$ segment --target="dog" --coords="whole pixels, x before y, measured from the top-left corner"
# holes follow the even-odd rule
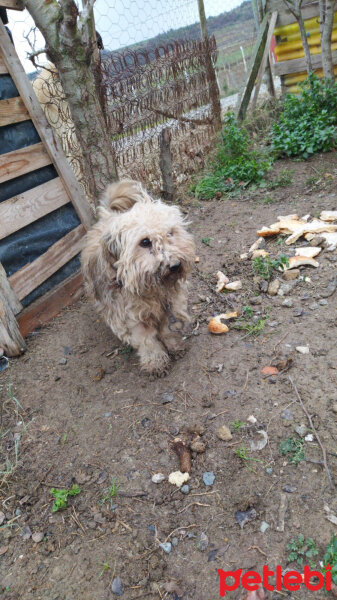
[[[192,235],[187,232],[185,220],[177,207],[152,199],[137,181],[122,180],[108,186],[98,210],[98,221],[87,234],[82,253],[82,269],[87,292],[94,300],[97,308],[115,335],[122,341],[137,350],[142,370],[158,377],[167,373],[171,356],[176,357],[182,354],[183,346],[180,331],[189,320],[187,309],[187,277],[195,263],[195,248]]]

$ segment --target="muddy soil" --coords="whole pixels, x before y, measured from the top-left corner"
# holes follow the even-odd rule
[[[337,292],[325,298],[326,287],[336,272],[337,253],[324,251],[318,256],[319,268],[301,270],[311,281],[300,280],[286,297],[261,293],[250,263],[238,258],[256,239],[256,229],[276,221],[277,216],[292,213],[318,215],[321,210],[337,209],[337,160],[334,152],[305,163],[278,161],[271,176],[293,169],[293,184],[270,191],[262,190],[243,197],[200,203],[186,196],[181,203],[190,221],[200,259],[190,280],[190,305],[192,317],[185,356],[173,363],[167,378],[152,381],[140,371],[136,355],[118,342],[85,299],[65,311],[49,325],[29,338],[27,354],[10,362],[10,367],[0,374],[2,470],[14,470],[2,480],[0,512],[0,597],[9,600],[107,600],[117,597],[110,586],[126,600],[138,598],[200,600],[220,598],[218,569],[262,571],[263,567],[304,570],[289,559],[288,542],[299,535],[313,539],[319,553],[311,559],[318,565],[336,527],[325,517],[337,514],[336,490],[331,489],[317,438],[306,442],[294,429],[304,423],[310,435],[310,425],[296,396],[290,376],[312,419],[327,456],[333,482],[337,480],[336,432],[337,374],[336,323]],[[180,467],[171,443],[177,435],[189,443],[198,431],[206,452],[192,455],[192,470],[186,495],[166,481],[169,474]],[[247,306],[245,322],[262,325],[258,337],[232,327],[227,335],[211,336],[206,325],[210,315]],[[239,293],[215,294],[216,272],[220,269],[244,284]],[[68,507],[53,513],[50,488],[69,489],[75,482],[82,492],[68,499]],[[310,592],[303,587],[297,592],[269,592],[269,599],[326,599],[324,591]],[[280,454],[280,442],[295,437],[303,452],[297,465],[289,463],[290,454]],[[278,238],[270,238],[266,244],[272,258],[295,253]],[[266,432],[269,443],[260,451],[251,451],[251,440],[264,437],[258,431]],[[254,518],[240,528],[237,512],[250,509]],[[261,368],[277,363],[280,373],[263,378]],[[232,430],[230,441],[219,439],[216,432],[224,424]],[[242,587],[225,595],[236,600],[247,598]],[[205,486],[203,473],[214,473],[214,485]],[[166,479],[157,485],[150,480],[155,473],[163,473]],[[295,351],[296,346],[310,346],[308,355]],[[291,356],[291,365],[279,362]],[[257,424],[246,422],[252,414]],[[282,305],[287,297],[292,307]]]

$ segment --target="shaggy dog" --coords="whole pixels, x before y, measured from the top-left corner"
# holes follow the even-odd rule
[[[192,236],[186,231],[183,217],[177,207],[169,206],[158,200],[153,200],[137,182],[126,180],[108,186],[98,211],[98,223],[88,232],[82,256],[82,267],[87,291],[95,300],[96,305],[115,335],[123,342],[129,344],[138,351],[142,369],[158,376],[167,373],[169,354],[178,356],[182,350],[182,341],[177,328],[190,320],[187,313],[187,290],[186,277],[192,269],[195,258],[195,250]]]

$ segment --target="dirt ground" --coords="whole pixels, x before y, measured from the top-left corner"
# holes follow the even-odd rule
[[[275,221],[277,216],[292,213],[318,215],[322,209],[336,209],[337,154],[331,153],[306,162],[278,161],[271,176],[293,168],[293,184],[272,191],[260,190],[243,198],[201,202],[186,197],[182,203],[194,233],[200,262],[191,277],[190,305],[193,318],[185,356],[174,363],[167,378],[152,381],[140,371],[136,355],[120,345],[84,299],[61,314],[55,321],[29,338],[27,352],[0,374],[2,472],[15,462],[15,448],[19,463],[1,487],[0,520],[0,597],[7,600],[106,600],[117,597],[110,585],[126,600],[145,598],[160,600],[212,600],[220,597],[217,569],[262,571],[263,565],[304,570],[288,559],[287,543],[300,534],[314,539],[319,554],[313,558],[318,565],[336,528],[326,517],[337,513],[336,491],[331,489],[317,440],[304,441],[305,460],[292,465],[279,449],[280,443],[289,438],[301,439],[294,427],[310,424],[298,401],[288,376],[293,380],[328,453],[327,457],[333,480],[337,480],[336,430],[337,376],[336,321],[337,293],[324,297],[329,281],[336,276],[337,252],[319,254],[319,269],[302,269],[311,282],[299,281],[289,295],[272,297],[260,292],[250,263],[238,258],[256,239],[256,230]],[[209,316],[237,307],[250,306],[254,314],[250,322],[269,316],[259,336],[254,337],[232,327],[225,336],[211,336],[206,325]],[[166,481],[170,473],[179,469],[178,459],[171,446],[175,435],[189,443],[198,431],[206,447],[205,453],[193,453],[189,491],[186,495]],[[52,513],[51,488],[70,488],[76,482],[82,491],[68,500],[68,508]],[[217,270],[243,282],[243,290],[227,295],[214,293]],[[295,592],[270,592],[269,599],[324,599],[325,592],[310,592],[303,588]],[[291,355],[294,360],[288,371],[279,365],[280,373],[263,379],[260,370]],[[273,259],[295,251],[274,237],[266,242]],[[267,433],[268,443],[261,451],[250,451],[250,441],[261,436],[259,429]],[[255,518],[239,528],[237,511],[256,510]],[[224,424],[232,430],[232,440],[222,441],[215,433]],[[242,587],[225,595],[236,600],[247,597]],[[204,485],[203,473],[214,472],[214,485]],[[155,473],[163,473],[166,479],[157,485],[150,480]],[[309,345],[310,354],[300,354],[294,347]],[[169,554],[158,545],[171,542]],[[251,414],[257,419],[255,426],[246,421]],[[282,304],[287,297],[293,300],[291,308]],[[208,247],[201,238],[212,238]],[[262,533],[263,521],[269,527]]]

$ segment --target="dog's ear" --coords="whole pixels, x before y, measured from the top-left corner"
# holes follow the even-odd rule
[[[151,202],[151,198],[142,187],[140,183],[132,180],[122,180],[122,181],[109,185],[106,190],[102,198],[101,207],[105,208],[111,211],[125,212],[130,209],[135,203],[140,201]]]
[[[102,254],[104,259],[109,265],[113,266],[115,262],[119,259],[119,244],[117,238],[112,236],[110,232],[103,236],[101,241],[102,249]]]

